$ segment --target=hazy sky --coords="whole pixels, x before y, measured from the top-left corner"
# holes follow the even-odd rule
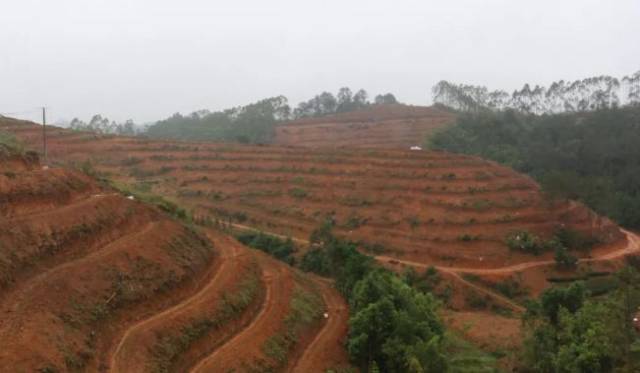
[[[559,79],[573,79],[605,74],[619,77],[640,70],[640,0],[550,0],[522,1],[508,0],[406,1],[348,0],[231,0],[103,0],[2,0],[0,7],[0,113],[20,111],[48,105],[53,120],[88,117],[99,112],[112,119],[145,122],[164,118],[178,111],[186,113],[199,109],[222,109],[282,93],[294,104],[324,90],[335,92],[340,87],[364,88],[372,95],[391,90],[401,101],[413,104],[429,104],[431,86],[443,79],[511,90],[519,87],[525,82],[546,84]]]

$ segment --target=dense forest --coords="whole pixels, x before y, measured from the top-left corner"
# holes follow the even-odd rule
[[[351,89],[345,87],[340,89],[336,95],[326,92],[317,95],[307,101],[301,102],[296,108],[292,110],[286,97],[280,96],[265,99],[245,106],[214,112],[206,110],[198,111],[186,116],[178,113],[169,118],[159,121],[147,129],[146,135],[153,137],[160,137],[190,140],[211,140],[228,141],[244,143],[267,143],[271,141],[274,134],[274,126],[285,121],[307,117],[314,117],[358,110],[373,104],[397,103],[395,96],[390,93],[376,96],[373,103],[369,101],[367,91],[360,89],[354,94]]]
[[[534,177],[551,196],[580,200],[598,212],[612,218],[622,225],[631,228],[640,228],[640,104],[621,108],[604,108],[593,111],[539,116],[521,113],[513,110],[501,111],[481,110],[459,114],[456,124],[441,131],[427,141],[430,148],[474,155],[497,161]]]
[[[497,110],[513,109],[524,113],[545,114],[594,110],[606,107],[617,107],[636,103],[640,103],[640,70],[634,74],[619,79],[611,76],[601,76],[588,78],[571,82],[562,80],[552,83],[548,88],[537,85],[532,88],[529,84],[525,84],[521,90],[517,90],[510,94],[502,90],[489,91],[486,87],[462,84],[456,84],[446,81],[442,81],[432,88],[434,103],[444,105],[461,111],[473,111],[485,108]]]

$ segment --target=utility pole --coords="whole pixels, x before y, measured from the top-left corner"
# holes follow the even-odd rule
[[[47,148],[46,127],[46,108],[42,106],[42,115],[43,135],[43,149],[44,162],[48,167],[47,152]]]

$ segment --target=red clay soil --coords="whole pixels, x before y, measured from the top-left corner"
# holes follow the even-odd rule
[[[385,255],[408,261],[445,266],[477,268],[498,268],[540,259],[506,248],[505,237],[514,230],[527,230],[548,239],[558,227],[568,227],[599,238],[608,245],[623,240],[624,236],[612,222],[575,203],[548,201],[532,180],[511,170],[478,158],[437,152],[399,150],[311,149],[169,141],[103,136],[60,129],[51,129],[49,147],[51,160],[81,164],[89,160],[95,169],[116,179],[170,198],[191,209],[196,217],[205,220],[230,222],[289,236],[306,237],[330,215],[337,223],[336,233],[355,241],[363,241],[363,247],[377,245],[386,249]],[[33,147],[41,142],[39,128],[29,122],[0,122],[0,127],[12,132]],[[547,253],[542,260],[552,260],[552,253]]]
[[[259,252],[247,249],[226,235],[214,232],[207,233],[220,254],[213,260],[203,238],[154,210],[97,185],[92,179],[76,172],[56,168],[44,169],[37,165],[24,164],[13,159],[0,162],[0,170],[8,175],[0,180],[4,216],[0,217],[0,264],[4,268],[0,299],[0,341],[8,341],[0,352],[0,365],[17,372],[41,369],[107,371],[148,371],[154,369],[153,349],[164,336],[180,334],[190,323],[208,316],[243,280],[257,264],[263,269],[263,282],[267,284],[265,297],[259,296],[246,311],[183,351],[171,367],[184,372],[201,360],[221,367],[241,362],[245,368],[264,357],[264,342],[283,326],[294,287],[302,286],[300,274],[293,276],[292,269]],[[315,367],[348,366],[345,350],[337,342],[345,337],[348,312],[344,303],[328,284],[315,280],[314,288],[329,305],[330,318],[310,328],[291,352],[292,363]],[[324,355],[323,361],[314,360],[316,351]],[[38,203],[22,196],[36,195]],[[305,353],[308,344],[312,348],[313,354]]]
[[[348,367],[348,363],[349,359],[343,346],[347,340],[349,314],[346,302],[333,286],[332,282],[314,276],[314,279],[320,286],[326,308],[327,317],[322,328],[305,350],[303,355],[289,367],[289,372],[324,372],[329,369]]]
[[[250,270],[253,257],[249,251],[240,247],[234,240],[212,232],[208,235],[220,252],[220,258],[211,269],[216,274],[209,278],[204,286],[199,286],[200,290],[191,297],[176,305],[139,322],[128,328],[121,337],[115,348],[110,360],[110,372],[141,372],[153,370],[151,352],[150,348],[157,344],[160,336],[168,330],[178,330],[188,324],[192,320],[206,317],[236,285],[244,279]],[[215,335],[207,335],[208,343],[214,344],[235,332],[240,325],[230,322],[225,325],[225,330],[216,330]],[[238,318],[243,315],[238,314]]]
[[[15,167],[19,162],[0,162],[0,168],[6,177],[1,183],[11,198],[1,198],[10,212],[0,218],[0,263],[3,268],[3,280],[0,296],[0,366],[13,372],[34,371],[44,369],[63,371],[78,369],[91,365],[96,353],[93,346],[100,345],[105,328],[119,326],[110,324],[113,315],[165,294],[202,270],[213,254],[202,238],[159,213],[138,203],[102,190],[83,176],[70,171],[42,170],[36,163],[29,167]],[[12,198],[28,194],[35,190],[43,203],[39,208],[26,198]],[[83,181],[76,188],[61,181],[61,175],[67,175],[69,179]],[[46,184],[50,174],[51,181],[48,193],[36,180]],[[174,251],[176,243],[180,244],[180,255]],[[60,198],[55,197],[60,190]]]
[[[266,295],[262,308],[252,323],[208,356],[195,365],[191,372],[225,372],[241,369],[255,359],[264,355],[262,347],[268,338],[278,332],[280,325],[283,321],[283,315],[287,314],[289,306],[288,301],[292,295],[294,284],[291,271],[282,264],[258,254],[263,272],[263,277],[266,284]]]
[[[451,124],[455,119],[454,115],[446,111],[431,107],[410,106],[398,104],[390,105],[375,105],[358,111],[315,118],[306,118],[287,123],[276,127],[275,143],[280,145],[314,147],[352,147],[375,148],[398,148],[405,149],[416,145],[421,146],[428,136],[439,129]]]
[[[474,292],[518,313],[524,310],[520,304],[481,284],[464,279],[463,273],[490,278],[520,274],[536,282],[536,291],[548,285],[538,270],[553,265],[552,253],[537,257],[509,250],[505,242],[506,235],[515,230],[526,230],[548,239],[556,228],[566,227],[597,237],[604,243],[589,254],[576,252],[584,265],[614,260],[639,251],[637,235],[619,229],[615,224],[577,203],[548,201],[532,180],[511,170],[478,158],[435,152],[399,150],[317,149],[169,141],[105,136],[54,128],[50,130],[49,153],[53,161],[77,164],[88,162],[97,171],[136,188],[168,197],[189,208],[197,219],[293,237],[300,243],[329,216],[335,221],[337,234],[361,243],[362,250],[377,244],[386,251],[376,258],[386,266],[399,271],[409,266],[423,269],[434,265],[461,293]],[[262,347],[268,338],[279,330],[293,290],[295,282],[289,269],[265,257],[258,261],[265,272],[266,300],[261,310],[247,328],[221,345],[198,350],[209,354],[198,362],[193,370],[209,371],[243,370],[253,361],[265,358]],[[323,368],[344,360],[344,352],[336,342],[328,343],[346,329],[346,316],[332,321],[331,316],[315,337],[307,340],[306,352],[291,356],[296,359],[288,367],[297,371],[308,366]],[[39,127],[25,122],[0,120],[0,128],[10,131],[29,145],[36,147],[41,141]],[[326,304],[330,307],[339,307],[328,290],[320,286]],[[458,310],[466,310],[463,299]],[[181,311],[189,306],[175,306]]]

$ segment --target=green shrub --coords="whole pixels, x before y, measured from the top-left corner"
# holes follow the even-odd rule
[[[574,269],[577,267],[578,259],[574,256],[570,254],[566,248],[562,247],[558,247],[555,251],[555,255],[554,257],[557,268],[565,270]]]
[[[522,287],[521,283],[511,278],[505,280],[497,283],[493,287],[499,292],[509,298],[515,298],[528,295],[528,290]]]
[[[463,234],[457,237],[459,241],[467,242],[476,241],[480,239],[480,236],[478,235]]]
[[[521,230],[523,231],[515,231],[509,234],[506,239],[506,243],[508,247],[512,250],[516,250],[535,255],[540,255],[544,251],[545,247],[544,243],[540,239],[539,237],[527,231]]]
[[[584,234],[569,228],[563,227],[556,230],[554,234],[554,237],[562,246],[572,250],[580,250],[587,251],[589,250],[599,243],[599,240],[595,237]]]
[[[297,188],[291,188],[289,191],[289,195],[295,198],[301,199],[306,197],[308,196],[308,192],[304,189],[300,188],[295,187]]]
[[[248,246],[263,251],[276,258],[291,265],[293,265],[295,261],[293,254],[296,250],[295,246],[291,238],[284,239],[271,235],[260,232],[252,232],[246,231],[235,236],[239,241]]]
[[[356,229],[365,224],[367,220],[367,219],[354,214],[349,217],[344,225],[345,228],[350,229]]]
[[[10,152],[18,154],[24,153],[24,146],[17,139],[14,135],[6,131],[0,130],[0,155],[3,147],[7,148]]]

